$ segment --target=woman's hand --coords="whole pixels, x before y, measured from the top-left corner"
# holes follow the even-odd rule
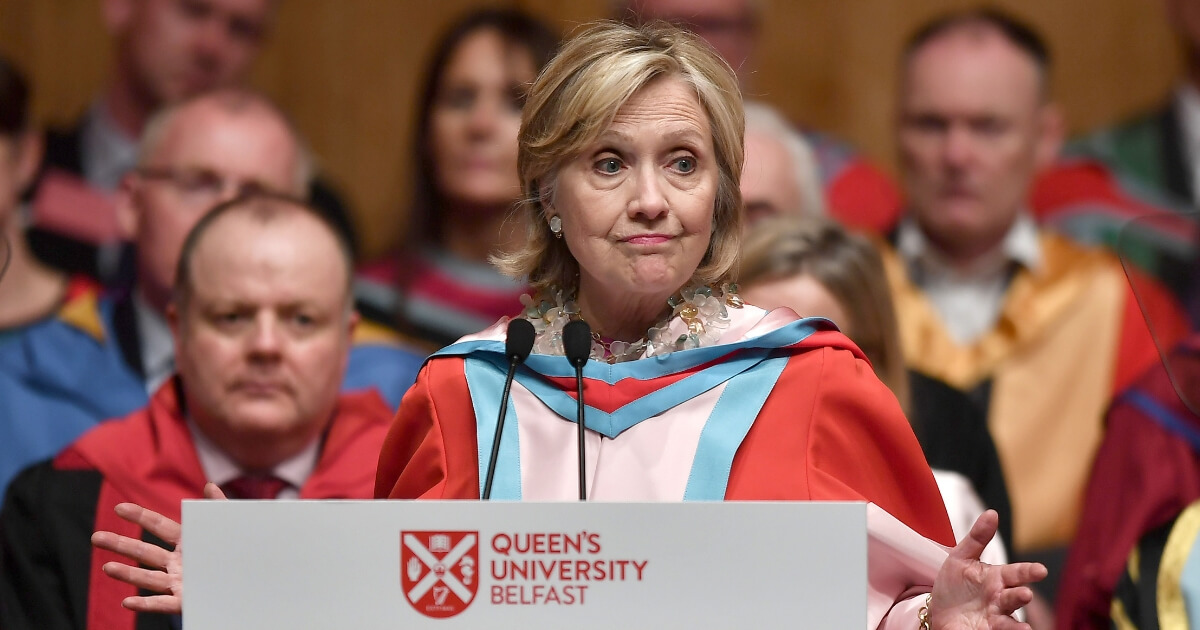
[[[105,531],[95,532],[91,539],[93,546],[119,554],[140,565],[150,566],[155,569],[146,569],[117,562],[107,562],[101,569],[108,577],[160,594],[156,595],[128,597],[122,602],[123,606],[134,611],[173,614],[180,614],[182,610],[183,578],[183,558],[180,523],[153,511],[131,503],[120,503],[114,509],[120,517],[137,525],[174,547],[170,551],[149,543]],[[225,494],[211,481],[204,487],[204,496],[209,499],[225,499]]]
[[[1033,597],[1033,591],[1028,585],[1046,577],[1047,571],[1043,565],[1036,563],[1016,563],[1004,565],[990,565],[979,560],[980,554],[996,532],[999,518],[994,510],[988,510],[977,519],[970,532],[950,553],[941,568],[935,581],[929,608],[931,627],[941,630],[1012,629],[1028,630],[1031,626],[1017,621],[1010,616],[1014,611],[1029,603]]]

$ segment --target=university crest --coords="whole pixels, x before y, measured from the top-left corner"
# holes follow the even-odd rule
[[[479,564],[478,531],[406,531],[401,533],[400,571],[402,588],[406,598],[417,612],[432,618],[445,618],[455,616],[467,608],[475,598],[479,581],[478,568]]]

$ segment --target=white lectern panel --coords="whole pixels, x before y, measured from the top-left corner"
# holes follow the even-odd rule
[[[596,628],[606,630],[644,628],[808,628],[861,630],[866,624],[866,509],[863,503],[569,503],[346,501],[185,501],[183,507],[185,550],[185,624],[186,630],[287,628],[330,629]]]

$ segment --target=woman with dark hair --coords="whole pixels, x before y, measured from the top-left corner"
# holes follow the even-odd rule
[[[43,144],[41,137],[32,126],[28,109],[29,91],[26,81],[12,64],[0,57],[0,343],[26,325],[42,320],[55,312],[69,293],[67,276],[45,266],[34,257],[27,244],[20,205],[21,195],[34,180],[41,158]]]
[[[414,141],[416,171],[408,232],[402,254],[363,268],[356,292],[361,310],[367,317],[400,327],[405,332],[440,347],[522,309],[519,296],[527,290],[523,282],[504,276],[488,263],[489,256],[514,249],[523,235],[507,218],[521,194],[517,170],[517,137],[525,91],[557,49],[558,37],[550,28],[519,10],[486,9],[468,14],[450,28],[436,47],[421,94]]]

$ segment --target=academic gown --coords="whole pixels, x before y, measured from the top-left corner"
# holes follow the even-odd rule
[[[618,364],[589,361],[584,369],[587,408],[586,473],[589,499],[605,501],[752,500],[868,501],[869,628],[916,628],[918,610],[934,579],[953,537],[939,492],[921,449],[894,396],[877,378],[861,351],[825,319],[799,319],[788,308],[770,312],[749,306],[729,310],[732,322],[716,345]],[[479,335],[468,337],[429,358],[403,401],[381,454],[375,496],[399,499],[479,499],[491,446],[506,363],[504,355],[504,320]],[[498,458],[492,499],[571,500],[577,498],[575,371],[562,356],[534,355],[517,371]]]
[[[115,504],[131,501],[178,521],[181,517],[181,500],[201,498],[206,479],[180,405],[176,379],[158,389],[149,406],[125,418],[98,425],[51,460],[27,469],[15,479],[0,515],[0,626],[7,630],[149,630],[170,628],[171,618],[165,615],[137,614],[121,606],[122,599],[138,594],[136,588],[103,575],[100,568],[106,561],[126,561],[118,555],[89,546],[92,531],[103,530],[160,544],[153,536],[114,514]],[[370,499],[375,472],[372,465],[390,423],[392,411],[374,391],[341,396],[334,419],[325,433],[316,467],[300,491],[300,499]]]
[[[122,417],[146,405],[149,399],[142,373],[140,344],[132,300],[127,296],[119,298],[90,289],[66,303],[57,316],[30,327],[0,346],[0,500],[13,476],[32,463],[52,457],[88,429],[105,420]],[[342,388],[345,393],[375,388],[394,410],[405,392],[412,383],[424,357],[397,343],[397,338],[386,329],[363,322],[356,329]]]

